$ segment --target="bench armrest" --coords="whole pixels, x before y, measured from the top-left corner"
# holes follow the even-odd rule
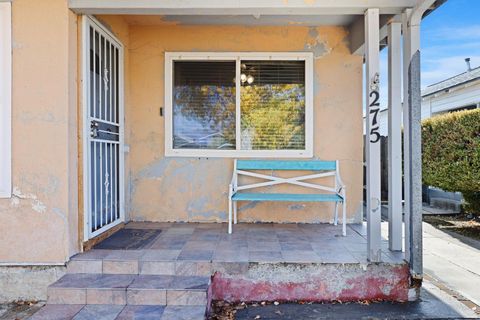
[[[336,169],[335,180],[336,178],[337,188],[338,188],[337,191],[339,194],[342,190],[342,189],[344,190],[346,186],[341,178],[340,173],[339,162],[337,159]]]
[[[235,158],[234,163],[234,167],[232,175],[232,178],[229,186],[230,190],[231,193],[232,191],[232,194],[236,192],[238,184],[237,177],[237,161]]]
[[[338,176],[336,175],[337,184],[337,188],[338,188],[337,192],[339,192],[346,187],[342,180],[341,180],[340,176]]]

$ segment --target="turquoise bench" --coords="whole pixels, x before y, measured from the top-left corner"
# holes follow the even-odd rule
[[[228,233],[232,234],[232,219],[234,224],[237,224],[237,201],[272,201],[295,202],[335,202],[334,217],[334,224],[338,225],[338,204],[342,203],[342,235],[346,236],[346,193],[345,186],[341,179],[339,169],[339,165],[338,161],[322,161],[318,160],[304,161],[272,160],[235,160],[233,174],[231,182],[229,186],[229,212]],[[246,190],[257,189],[281,184],[288,184],[321,191],[323,193],[284,193],[244,192]],[[306,174],[298,176],[285,178],[279,177],[274,175],[274,171],[310,171],[315,173]],[[325,178],[328,177],[334,177],[334,187],[306,181],[314,179]],[[239,185],[239,176],[245,176],[267,180],[261,182]],[[270,174],[261,173],[265,171],[270,171]]]

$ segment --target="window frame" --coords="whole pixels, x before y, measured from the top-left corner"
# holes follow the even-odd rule
[[[0,2],[0,70],[3,70],[0,73],[0,136],[0,198],[10,198],[12,194],[11,161],[11,121],[12,71],[12,45],[11,2]]]
[[[165,156],[170,157],[210,157],[243,158],[253,157],[260,158],[309,158],[313,157],[313,124],[314,120],[313,111],[313,53],[309,52],[165,52]],[[282,61],[288,60],[299,61],[305,61],[305,149],[301,150],[240,150],[240,135],[241,131],[240,126],[240,60],[256,60],[273,61],[277,60]],[[236,67],[236,150],[196,149],[173,149],[173,63],[176,61],[210,61],[235,61]]]

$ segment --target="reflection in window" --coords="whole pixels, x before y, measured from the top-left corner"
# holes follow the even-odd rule
[[[220,61],[175,61],[174,65],[173,98],[173,149],[235,149],[235,70],[235,61],[224,62]]]
[[[305,61],[241,61],[241,150],[300,150],[305,149]]]

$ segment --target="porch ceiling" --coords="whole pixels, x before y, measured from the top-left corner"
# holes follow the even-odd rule
[[[278,26],[287,25],[308,26],[331,25],[348,26],[354,22],[357,17],[356,15],[209,15],[122,15],[129,25],[163,25],[167,24],[190,25],[238,25],[261,26]]]

